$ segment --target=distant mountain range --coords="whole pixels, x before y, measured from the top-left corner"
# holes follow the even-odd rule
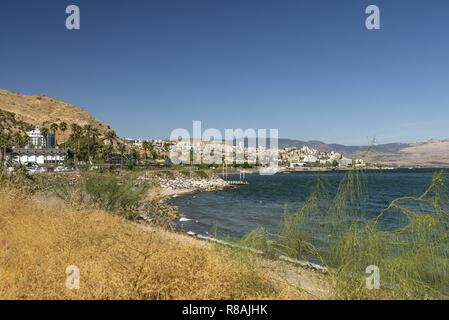
[[[299,148],[305,146],[324,152],[329,152],[333,151],[336,152],[341,153],[346,156],[350,157],[364,153],[368,151],[368,150],[377,152],[378,153],[396,153],[403,149],[411,146],[411,144],[401,143],[395,143],[385,144],[373,146],[347,146],[339,144],[327,144],[323,142],[319,141],[306,141],[287,139],[279,139],[278,143],[280,148],[293,147]]]

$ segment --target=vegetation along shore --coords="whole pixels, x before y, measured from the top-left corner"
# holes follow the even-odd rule
[[[1,176],[0,196],[2,205],[0,211],[0,228],[2,236],[0,250],[2,271],[1,276],[0,297],[6,299],[186,299],[250,299],[263,298],[286,299],[309,299],[328,296],[330,292],[329,283],[324,274],[282,262],[270,260],[245,250],[200,241],[175,231],[171,224],[176,214],[161,207],[159,187],[133,173],[118,174],[83,172],[75,178],[72,174]],[[64,271],[68,265],[77,265],[81,271],[81,289],[76,291],[66,290],[63,284],[66,276]]]
[[[315,190],[301,208],[285,215],[279,234],[271,234],[261,228],[240,239],[230,239],[226,244],[220,241],[201,241],[197,238],[189,237],[174,226],[173,221],[179,217],[176,209],[163,200],[167,195],[158,183],[170,177],[175,180],[187,175],[176,170],[104,172],[88,170],[78,173],[28,174],[24,172],[1,175],[0,241],[1,273],[0,297],[7,299],[21,298],[56,299],[186,299],[282,299],[403,298],[426,299],[447,297],[447,244],[448,194],[444,175],[438,173],[426,192],[420,196],[397,199],[372,223],[356,225],[343,217],[357,213],[357,204],[363,194],[363,173],[356,171],[348,173],[326,209],[323,200],[327,196],[325,184],[318,178]],[[300,227],[309,223],[309,218],[316,214],[321,215],[330,235],[337,238],[332,252],[325,254],[309,241],[310,236]],[[365,286],[365,265],[369,262],[389,271],[383,279],[387,285],[380,290],[368,290]],[[377,221],[394,209],[403,211],[410,222],[399,230],[382,230]],[[82,285],[79,291],[64,290],[65,269],[68,265],[76,265],[81,269]],[[408,209],[407,201],[420,202],[433,212],[427,213]],[[324,269],[315,268],[310,264],[297,263],[314,257]],[[191,181],[200,181],[207,178],[194,176]],[[428,272],[436,269],[440,270],[437,274]]]

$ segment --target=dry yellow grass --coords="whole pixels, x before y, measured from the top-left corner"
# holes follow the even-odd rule
[[[299,290],[274,290],[270,283],[249,266],[238,262],[222,249],[211,245],[200,246],[157,229],[143,229],[105,212],[88,210],[77,210],[60,203],[49,203],[30,199],[17,190],[0,190],[0,299],[207,299],[268,298],[297,299],[308,297]],[[80,270],[80,290],[70,290],[66,288],[66,267],[75,264]]]

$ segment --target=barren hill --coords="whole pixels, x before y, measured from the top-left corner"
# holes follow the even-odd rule
[[[66,102],[45,96],[35,95],[23,95],[0,89],[0,109],[14,114],[17,120],[31,125],[36,127],[47,126],[52,123],[56,123],[65,122],[69,125],[75,123],[81,126],[88,124],[99,129],[101,133],[108,131],[110,127],[96,119],[86,111],[79,107]]]
[[[370,160],[389,165],[402,166],[421,166],[444,167],[449,166],[449,140],[429,140],[431,141],[417,143],[413,144],[394,153],[381,153],[373,155]]]

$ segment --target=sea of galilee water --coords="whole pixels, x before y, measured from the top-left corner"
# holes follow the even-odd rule
[[[173,204],[177,206],[183,216],[179,224],[185,231],[189,231],[206,236],[216,236],[220,238],[240,238],[255,229],[262,227],[275,234],[278,230],[286,207],[292,212],[300,208],[313,189],[316,181],[317,173],[313,172],[296,172],[287,174],[281,173],[270,176],[262,176],[257,174],[247,175],[246,178],[249,184],[237,188],[214,192],[207,192],[180,196],[172,200]],[[405,196],[419,196],[428,188],[435,173],[443,170],[429,169],[396,169],[398,170],[368,171],[363,173],[366,189],[366,197],[363,201],[364,219],[375,219],[384,208],[394,199]],[[335,192],[346,173],[341,171],[320,172],[320,179],[325,179],[329,184],[331,193]],[[396,228],[404,221],[393,215],[385,217],[382,222],[383,228]],[[323,238],[317,230],[316,238]]]

